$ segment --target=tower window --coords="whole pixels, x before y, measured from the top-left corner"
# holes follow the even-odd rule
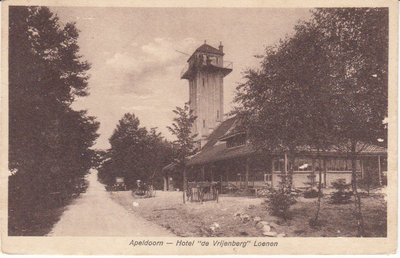
[[[205,120],[203,120],[203,128],[205,128]]]
[[[217,110],[217,119],[219,119],[219,110]]]
[[[202,78],[202,82],[203,88],[205,86],[205,82],[204,78]]]

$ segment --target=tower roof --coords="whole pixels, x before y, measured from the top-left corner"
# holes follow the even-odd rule
[[[198,52],[203,52],[215,54],[223,55],[223,52],[218,49],[211,46],[205,43],[204,44],[197,48],[195,52],[200,51]]]
[[[195,53],[199,52],[215,54],[220,55],[224,55],[223,51],[219,49],[213,47],[205,43],[204,44],[197,48],[193,53],[188,60],[188,61],[193,57]]]
[[[197,48],[190,57],[187,61],[188,63],[182,71],[181,74],[181,79],[190,79],[196,74],[195,72],[200,69],[203,70],[205,69],[209,72],[222,72],[224,77],[232,71],[232,62],[223,61],[222,58],[224,54],[223,51],[222,41],[219,46],[218,49],[213,47],[209,45],[204,42],[204,44]]]

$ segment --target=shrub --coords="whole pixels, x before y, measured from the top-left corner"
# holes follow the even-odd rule
[[[316,184],[315,180],[316,176],[315,174],[312,174],[307,176],[307,178],[310,180],[304,184],[308,185],[306,190],[303,194],[304,198],[317,198],[318,196],[318,191],[319,190],[315,189]]]
[[[271,214],[282,218],[286,220],[290,218],[290,208],[295,202],[296,204],[295,194],[291,189],[289,186],[288,180],[285,180],[283,177],[278,190],[272,188],[267,196],[266,202],[268,206],[268,210],[272,213]]]
[[[313,189],[307,189],[303,194],[304,198],[317,198],[318,196],[318,190],[311,188]],[[322,193],[321,194],[322,196]]]
[[[336,204],[345,204],[350,202],[350,199],[352,195],[352,193],[350,190],[349,192],[350,184],[346,184],[345,179],[338,179],[332,183],[332,185],[336,190],[336,192],[332,193],[331,198],[331,203]]]
[[[257,193],[256,194],[257,197],[266,197],[270,194],[271,188],[269,187],[265,187],[261,189],[258,189]]]

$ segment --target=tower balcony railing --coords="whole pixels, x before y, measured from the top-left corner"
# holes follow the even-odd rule
[[[221,67],[228,69],[233,69],[233,62],[229,61],[223,61],[223,66]]]
[[[189,63],[186,63],[186,64],[182,70],[181,69],[180,77],[182,78],[185,73],[189,70]]]
[[[216,63],[218,62],[214,59],[210,60],[210,62],[211,66],[227,69],[233,69],[233,62],[229,61],[223,61],[222,66],[221,63]],[[186,64],[182,70],[181,69],[180,77],[181,77],[189,70],[194,66],[197,64],[193,63],[186,63]],[[207,62],[205,61],[201,61],[200,66],[206,66],[207,64]]]

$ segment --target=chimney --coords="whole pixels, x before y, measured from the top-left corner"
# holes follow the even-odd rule
[[[220,40],[219,50],[222,54],[223,52],[223,46],[221,41]]]

